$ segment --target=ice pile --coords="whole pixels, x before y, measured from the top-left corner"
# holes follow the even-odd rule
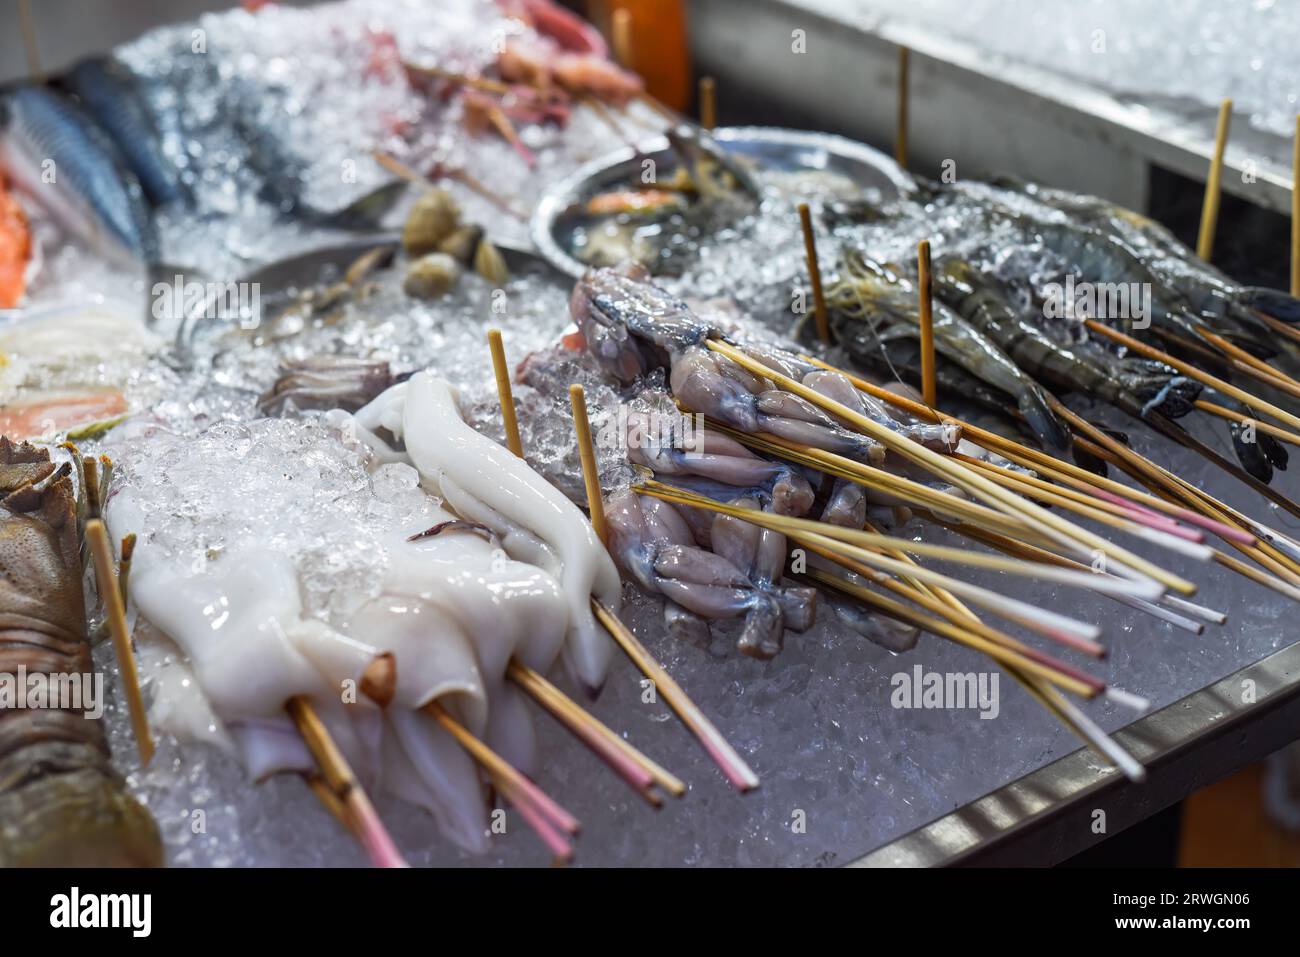
[[[798,0],[799,4],[871,27],[884,18],[911,22],[1012,60],[1074,77],[1122,96],[1184,98],[1211,108],[1230,96],[1237,108],[1248,112],[1252,126],[1289,138],[1293,135],[1300,90],[1295,52],[1300,41],[1300,21],[1292,4],[1279,0],[943,0],[912,0],[904,5],[886,0]]]
[[[566,129],[527,126],[519,133],[538,158],[533,170],[495,134],[475,138],[464,130],[459,102],[430,99],[407,83],[403,61],[472,74],[490,67],[505,38],[527,38],[533,31],[490,0],[342,0],[303,9],[272,4],[253,12],[236,8],[152,31],[116,51],[135,76],[161,135],[164,152],[195,199],[194,211],[169,210],[159,218],[168,260],[213,276],[240,276],[250,267],[320,242],[323,222],[393,179],[371,157],[375,149],[391,153],[422,171],[435,166],[464,170],[527,216],[543,187],[582,163],[623,144],[602,116],[580,105]],[[657,124],[649,109],[634,106],[617,121],[627,136],[644,135]],[[472,220],[501,216],[486,200],[457,183],[451,185]],[[495,236],[525,241],[525,225],[506,216]]]

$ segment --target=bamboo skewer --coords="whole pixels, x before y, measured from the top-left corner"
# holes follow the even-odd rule
[[[898,46],[898,77],[896,129],[894,158],[899,167],[906,169],[908,157],[909,97],[910,51],[904,46]]]
[[[44,83],[44,75],[41,63],[36,33],[31,8],[31,0],[18,0],[18,9],[20,17],[20,27],[22,35],[30,79],[35,83]]]
[[[958,459],[981,469],[993,479],[1011,490],[1043,502],[1057,506],[1121,531],[1200,561],[1210,561],[1212,549],[1197,542],[1200,533],[1185,533],[1177,526],[1171,528],[1159,522],[1142,518],[1140,514],[1104,501],[1083,503],[1068,495],[1056,492],[1051,484],[962,455]]]
[[[1084,324],[1091,330],[1148,358],[1163,362],[1182,374],[1227,395],[1231,396],[1255,409],[1266,413],[1294,428],[1300,428],[1300,418],[1239,388],[1224,380],[1205,372],[1175,357],[1094,320],[1087,319]]]
[[[1233,367],[1248,374],[1266,384],[1273,385],[1275,379],[1285,383],[1285,387],[1278,387],[1293,395],[1300,389],[1300,382],[1278,369],[1210,330],[1202,327],[1198,331],[1200,335],[1223,353],[1236,361]],[[1249,366],[1253,372],[1241,368],[1242,365]]]
[[[1116,503],[1127,503],[1166,514],[1176,519],[1213,532],[1254,560],[1263,564],[1283,579],[1262,573],[1220,551],[1215,551],[1212,560],[1288,597],[1295,596],[1294,587],[1285,580],[1292,577],[1287,570],[1255,546],[1257,538],[1242,528],[1186,506],[1166,495],[1162,497],[1130,488],[1103,476],[1099,476],[956,418],[944,414],[848,373],[843,373],[860,390],[924,420],[959,426],[974,441],[1019,465],[1049,475],[1056,481]],[[841,372],[829,364],[808,356],[801,356],[804,360],[825,369]],[[1133,476],[1145,485],[1150,481],[1135,472]],[[1114,465],[1132,469],[1111,457]],[[1103,449],[1091,448],[1094,453],[1105,453]]]
[[[116,575],[114,558],[107,529],[100,515],[100,495],[97,460],[86,455],[82,460],[83,495],[87,518],[84,525],[84,534],[88,551],[94,566],[97,592],[105,609],[107,626],[111,636],[127,702],[132,729],[142,767],[147,767],[155,751],[155,743],[149,727],[147,713],[139,683],[139,677],[125,611],[125,593]]]
[[[1300,114],[1297,113],[1293,143],[1293,176],[1291,194],[1291,249],[1290,292],[1292,296],[1300,297]]]
[[[1285,443],[1300,446],[1300,433],[1291,432],[1271,424],[1205,400],[1198,399],[1195,403],[1196,408],[1218,417],[1245,425],[1252,425],[1260,431]]]
[[[598,754],[605,759],[653,804],[658,805],[658,798],[647,789],[652,784],[657,784],[673,796],[681,797],[686,791],[684,783],[625,741],[566,696],[542,675],[517,660],[512,660],[507,668],[509,676]],[[488,334],[499,399],[506,422],[507,443],[514,454],[523,459],[522,444],[513,410],[513,398],[500,330],[492,329]],[[626,766],[628,762],[640,772],[635,772]]]
[[[1197,255],[1203,260],[1210,261],[1212,257],[1221,193],[1221,183],[1224,154],[1229,131],[1232,107],[1232,99],[1223,99],[1218,114],[1213,152],[1206,186],[1197,244]]]
[[[616,614],[593,597],[591,603],[593,613],[615,641],[651,681],[676,713],[700,741],[728,779],[742,792],[758,786],[758,778],[722,735],[618,618]],[[589,510],[593,527],[602,542],[607,540],[607,528],[584,392],[581,386],[575,383],[569,388]],[[642,756],[642,767],[668,792],[679,797],[686,788],[681,781]],[[511,401],[507,377],[504,390],[498,377],[498,385],[503,406]],[[616,747],[631,747],[608,731]],[[590,730],[604,727],[592,718]]]
[[[819,406],[912,461],[944,477],[997,508],[1030,522],[1042,533],[1076,551],[1097,550],[1110,557],[1113,564],[1127,572],[1126,577],[1141,576],[1153,579],[1165,586],[1186,595],[1195,594],[1196,585],[1072,523],[1001,487],[962,465],[948,461],[945,457],[894,432],[890,429],[753,359],[729,344],[714,339],[707,342],[708,348],[725,356],[752,373],[773,381],[783,388]]]
[[[134,548],[137,540],[136,533],[129,533],[123,537],[120,544],[118,570],[118,588],[124,611],[128,605],[129,585],[129,578],[132,565]]]
[[[1047,580],[1073,587],[1096,589],[1099,583],[1095,574],[1062,573],[994,555],[947,546],[881,535],[853,528],[723,503],[652,480],[633,486],[634,491],[735,517],[754,524],[791,534],[809,534],[832,539],[865,549],[896,550],[979,569],[998,571],[1036,580]],[[1124,580],[1114,585],[1113,592],[1148,598],[1158,598],[1165,591],[1157,584]]]
[[[530,217],[513,206],[508,201],[491,190],[465,169],[442,169],[440,176],[460,183],[479,195],[508,215],[522,222],[526,222]],[[395,175],[410,182],[430,188],[434,188],[435,184],[430,177],[423,174],[389,154],[382,151],[373,151],[372,156],[379,165]]]
[[[1015,555],[1030,561],[1039,561],[1083,571],[1089,568],[1079,562],[1055,554],[978,527],[949,522],[932,515],[922,515],[931,521],[1011,555]],[[1159,603],[1123,596],[1107,596],[1124,604],[1197,634],[1203,633],[1205,627],[1199,622],[1164,608]]]
[[[596,466],[594,448],[590,438],[591,433],[583,387],[575,383],[570,386],[570,396],[576,430],[579,437],[579,455],[582,468],[590,518],[598,538],[603,543],[608,541],[608,529],[604,513],[602,491]]]
[[[147,714],[139,684],[139,677],[127,623],[122,595],[114,570],[112,551],[107,531],[101,519],[97,517],[86,521],[85,534],[95,567],[97,590],[105,607],[110,631],[128,705],[132,728],[142,766],[147,767],[155,751],[155,745],[148,723]]]
[[[1055,657],[1018,641],[1000,630],[986,624],[957,599],[951,592],[941,586],[928,584],[915,579],[905,582],[885,576],[870,567],[816,545],[808,545],[810,551],[936,614],[948,617],[956,608],[960,608],[961,620],[952,623],[978,637],[997,644],[1029,659],[1051,672],[1065,676],[1075,683],[1070,690],[1077,690],[1079,686],[1086,686],[1093,695],[1104,690],[1104,684],[1094,677]],[[905,555],[902,563],[919,568],[919,564]],[[961,642],[946,635],[938,635],[942,637]]]
[[[814,300],[814,314],[818,338],[824,345],[832,342],[814,232],[808,203],[800,203],[798,209],[805,248],[805,254]]]
[[[512,453],[521,459],[524,457],[510,380],[500,329],[492,328],[487,334],[497,389],[500,401],[507,446]]]
[[[513,659],[507,667],[507,675],[546,710],[604,761],[653,806],[660,806],[661,801],[651,789],[653,785],[667,782],[677,786],[669,792],[679,797],[686,791],[681,782],[651,761],[580,707],[541,674]]]
[[[800,356],[802,360],[831,371],[840,371],[860,390],[926,421],[957,426],[974,442],[1022,466],[1052,475],[1054,479],[1085,491],[1140,503],[1184,522],[1212,531],[1226,539],[1233,539],[1248,545],[1255,539],[1236,527],[1217,522],[1201,513],[1126,486],[1005,438],[997,434],[935,410],[812,357]]]
[[[923,402],[932,408],[937,407],[936,365],[932,309],[931,253],[929,240],[922,239],[918,245],[918,277],[920,358]]]
[[[758,786],[758,778],[741,757],[680,687],[610,609],[593,597],[591,603],[593,614],[645,676],[653,682],[658,691],[700,742],[731,783],[742,792]],[[599,480],[596,470],[594,450],[583,390],[577,383],[570,386],[571,401],[574,409],[575,426],[592,524],[602,542],[608,540]]]
[[[1159,481],[1155,465],[1144,473],[1123,459],[1113,459],[1113,463],[1127,472],[1135,479],[1171,501],[1181,501],[1193,507],[1202,509],[1210,519],[1227,528],[1232,528],[1245,539],[1245,544],[1240,538],[1224,535],[1225,540],[1235,549],[1270,571],[1281,580],[1261,575],[1253,570],[1248,574],[1241,569],[1248,568],[1217,549],[1213,557],[1215,561],[1289,597],[1293,596],[1295,587],[1300,586],[1300,571],[1286,565],[1285,558],[1267,543],[1245,531],[1244,526],[1228,524],[1234,521],[1225,510],[1226,506],[1194,487]]]
[[[819,569],[809,568],[805,574],[806,578],[876,607],[890,615],[924,630],[982,652],[1002,664],[1015,667],[1025,672],[1038,675],[1085,698],[1095,697],[1100,692],[1092,686],[1048,668],[1005,647],[977,636],[968,629],[918,611],[898,601]]]
[[[1019,683],[1051,714],[1098,754],[1109,760],[1134,782],[1145,780],[1145,769],[1099,727],[1075,704],[1050,683],[1035,675],[1027,674],[1012,666],[1004,666],[1008,673]],[[957,598],[943,589],[921,587],[917,590],[928,594],[939,601],[946,610],[944,616],[955,624],[965,622],[975,625],[982,624],[977,616]],[[995,630],[990,638],[1010,647],[1033,651]]]
[[[737,789],[743,792],[758,787],[759,779],[713,724],[708,720],[677,683],[612,611],[593,597],[592,608],[597,619],[638,667],[653,683],[658,692],[699,741],[728,779]]]
[[[610,26],[612,45],[616,58],[620,65],[628,69],[633,69],[632,56],[632,20],[630,11],[622,7],[614,9],[611,15]]]
[[[735,516],[753,524],[783,532],[792,541],[809,547],[818,546],[891,574],[914,578],[932,585],[939,585],[1046,637],[1089,654],[1096,654],[1101,648],[1095,643],[1101,631],[1094,625],[1073,619],[921,566],[911,568],[885,554],[852,544],[832,535],[800,530],[782,521],[781,517],[751,509],[737,509]],[[675,489],[642,484],[633,487],[634,491],[673,502],[732,515],[729,507],[709,500],[675,494]],[[984,555],[991,564],[1002,561],[998,556]],[[1129,593],[1122,587],[1111,589],[1117,593]],[[837,529],[851,535],[855,530]],[[1040,577],[1046,575],[1045,570],[1038,569]],[[1061,576],[1075,579],[1082,576]]]
[[[540,788],[472,734],[443,707],[436,699],[422,709],[453,737],[487,773],[503,794],[533,828],[559,861],[566,862],[572,859],[573,849],[564,834],[575,835],[580,829],[579,822]]]
[[[714,130],[716,123],[716,83],[713,77],[709,76],[700,77],[698,88],[700,125],[706,130]]]
[[[406,864],[344,756],[307,698],[297,695],[286,703],[286,709],[319,767],[328,790],[335,800],[329,801],[317,787],[313,786],[328,808],[336,811],[340,808],[343,821],[354,833],[377,867],[405,867]]]

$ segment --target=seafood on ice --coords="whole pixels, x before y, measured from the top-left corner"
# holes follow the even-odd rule
[[[82,585],[81,544],[72,482],[64,468],[56,468],[47,450],[0,438],[0,564],[6,572],[0,582],[0,671],[9,687],[0,689],[4,701],[0,713],[0,867],[58,866],[81,867],[161,865],[163,855],[158,829],[149,814],[129,793],[110,759],[103,723],[92,714],[91,655]],[[35,680],[43,689],[38,706],[15,704],[16,694],[27,698]]]
[[[129,591],[154,651],[152,722],[182,740],[199,740],[237,755],[255,780],[279,772],[309,773],[315,766],[285,711],[287,700],[307,697],[367,787],[427,807],[447,837],[467,850],[484,850],[488,832],[486,787],[471,759],[426,710],[437,701],[510,763],[527,772],[538,765],[534,733],[519,690],[504,679],[512,659],[547,674],[561,661],[588,690],[602,686],[612,643],[591,617],[592,596],[616,610],[622,593],[618,575],[581,512],[522,462],[462,423],[450,385],[422,371],[384,393],[353,416],[339,408],[310,418],[258,419],[242,425],[218,425],[193,441],[142,421],[114,432],[115,475],[104,510],[113,535],[138,534]],[[265,466],[286,453],[294,458],[269,471]],[[174,460],[165,478],[154,470]],[[232,483],[246,494],[228,495]]]

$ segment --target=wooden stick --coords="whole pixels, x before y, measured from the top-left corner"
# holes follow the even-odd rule
[[[1206,328],[1198,328],[1199,334],[1222,352],[1236,361],[1231,366],[1272,386],[1277,379],[1286,385],[1277,387],[1293,395],[1300,395],[1300,382],[1264,361]],[[1249,366],[1253,372],[1241,368],[1242,365]]]
[[[616,58],[621,65],[628,69],[634,69],[633,58],[632,33],[632,20],[630,11],[620,6],[612,12],[611,25],[612,45]]]
[[[487,335],[501,408],[507,446],[511,452],[520,458],[524,457],[510,380],[500,329],[493,328],[488,331]]]
[[[805,533],[832,539],[865,549],[897,550],[969,567],[1002,572],[1035,580],[1046,580],[1072,587],[1097,590],[1100,577],[1091,572],[1085,574],[1069,573],[996,555],[926,542],[875,534],[862,530],[724,503],[651,480],[634,486],[633,491],[734,517],[758,525],[789,534]],[[1101,586],[1109,593],[1120,593],[1151,599],[1158,598],[1165,590],[1156,583],[1121,580]]]
[[[30,79],[35,83],[44,83],[44,75],[42,67],[32,13],[30,0],[18,0],[18,7],[20,18],[20,27],[23,39]]]
[[[316,770],[303,775],[304,781],[332,816],[336,818],[343,827],[350,832],[355,831],[349,818],[347,810],[338,796],[329,786],[322,774]]]
[[[547,795],[542,789],[498,755],[453,717],[439,701],[433,700],[424,706],[422,710],[433,718],[456,739],[459,744],[494,778],[519,796],[516,806],[523,802],[530,803],[554,826],[571,834],[577,834],[581,826],[576,818]]]
[[[816,545],[808,545],[810,551],[932,612],[948,618],[964,630],[1009,649],[1034,661],[1050,671],[1059,673],[1097,693],[1104,689],[1104,684],[1096,678],[1049,654],[1039,651],[984,623],[952,593],[941,586],[928,584],[914,578],[907,582],[885,576],[870,567]],[[903,556],[904,564],[920,567],[910,556]],[[952,613],[959,608],[960,620],[952,618]]]
[[[507,667],[507,675],[512,680],[560,723],[586,745],[633,788],[655,806],[662,804],[658,797],[650,788],[657,782],[640,761],[612,745],[610,738],[595,730],[595,726],[605,727],[579,707],[539,673],[516,660],[512,660]],[[621,740],[609,732],[614,740]]]
[[[1121,748],[1076,705],[1062,694],[1057,688],[1043,678],[1023,672],[1013,666],[1003,665],[1006,671],[1032,695],[1045,709],[1102,757],[1109,760],[1134,781],[1145,779],[1145,769]],[[982,626],[979,618],[957,598],[942,588],[919,587],[918,591],[931,595],[941,604],[937,611],[956,625]],[[990,639],[1033,656],[1036,652],[1002,633],[991,630]],[[1084,678],[1090,677],[1079,673]]]
[[[977,636],[968,629],[920,612],[902,603],[822,570],[809,568],[805,574],[808,579],[880,608],[890,615],[931,633],[982,652],[998,662],[1044,678],[1085,698],[1095,697],[1099,692],[1096,688],[1046,667],[1012,650]]]
[[[707,342],[708,348],[725,356],[760,377],[772,380],[781,387],[819,406],[917,464],[944,477],[998,509],[1032,523],[1038,531],[1074,550],[1082,551],[1099,550],[1130,575],[1145,576],[1185,595],[1195,594],[1196,585],[1089,531],[1080,527],[1001,487],[979,474],[907,438],[754,359],[727,343],[714,339]]]
[[[908,157],[909,95],[909,82],[910,50],[904,46],[898,46],[898,75],[896,132],[894,158],[900,168],[906,169]]]
[[[407,866],[350,766],[308,699],[302,696],[295,696],[286,703],[286,709],[315,760],[328,786],[344,809],[344,818],[377,867],[403,867]]]
[[[591,523],[599,539],[603,542],[608,542],[608,529],[603,508],[603,500],[583,387],[575,382],[569,389],[577,437],[580,460],[582,467]]]
[[[1206,187],[1197,245],[1197,253],[1200,258],[1208,262],[1212,257],[1220,200],[1223,159],[1228,136],[1232,107],[1232,99],[1224,99],[1221,104],[1216,125],[1215,142]]]
[[[120,545],[118,569],[118,577],[119,591],[124,610],[128,606],[129,586],[129,577],[132,565],[133,553],[137,538],[136,533],[129,533],[122,538]]]
[[[463,86],[480,91],[502,96],[512,93],[511,85],[498,80],[451,71],[434,66],[427,66],[405,61],[401,65],[409,73],[422,77],[439,80],[458,86]]]
[[[1159,360],[1185,375],[1213,388],[1296,428],[1300,428],[1300,418],[1239,388],[1224,380],[1204,372],[1192,365],[1092,319],[1086,319],[1085,324],[1089,329],[1148,358]]]
[[[504,198],[492,191],[473,175],[462,169],[441,168],[439,172],[439,178],[452,180],[460,183],[490,202],[497,208],[522,222],[527,222],[529,215],[517,209]],[[395,175],[410,182],[432,188],[436,185],[433,179],[423,174],[389,154],[379,150],[372,152],[372,156],[379,165]]]
[[[700,77],[698,88],[700,124],[705,130],[714,130],[716,123],[716,84],[714,78],[710,76]]]
[[[1290,292],[1292,296],[1300,297],[1300,114],[1297,114],[1293,144],[1293,180],[1291,194],[1291,255]]]
[[[1175,502],[1124,485],[1106,477],[1089,472],[1072,463],[1060,460],[962,420],[950,416],[809,356],[799,356],[803,361],[844,375],[860,390],[926,421],[958,426],[971,440],[1019,465],[1051,476],[1054,480],[1113,501],[1130,501],[1164,513],[1179,520],[1213,532],[1226,540],[1245,545],[1251,545],[1256,538],[1238,527],[1217,521],[1201,512],[1187,508]]]
[[[1200,410],[1230,421],[1244,425],[1252,425],[1267,436],[1272,436],[1280,442],[1285,442],[1289,445],[1300,445],[1300,433],[1290,432],[1275,425],[1251,417],[1242,412],[1238,412],[1211,402],[1207,399],[1196,399],[1196,407]]]
[[[1199,537],[1199,533],[1179,534],[1182,529],[1165,526],[1162,520],[1147,519],[1140,514],[1104,501],[1083,502],[1057,491],[1048,483],[962,455],[962,460],[981,468],[995,481],[1018,493],[1061,508],[1200,561],[1210,561],[1212,549],[1187,535]]]
[[[591,603],[593,612],[598,620],[647,678],[651,680],[659,693],[698,740],[734,787],[743,792],[757,788],[759,779],[748,765],[666,671],[614,613],[593,597]]]
[[[105,607],[109,627],[127,701],[133,731],[142,767],[147,767],[155,751],[155,745],[148,723],[147,713],[140,688],[138,672],[127,623],[122,593],[116,577],[110,540],[102,519],[95,517],[85,523],[85,535],[95,567],[98,594]]]
[[[832,342],[815,238],[809,207],[807,203],[800,203],[798,209],[805,248],[806,259],[814,300],[814,313],[819,340],[826,345]]]
[[[918,281],[921,373],[922,381],[922,394],[924,403],[932,408],[937,406],[936,363],[934,343],[932,307],[931,257],[929,240],[923,239],[918,244]]]
[[[1043,561],[1082,571],[1089,569],[1083,563],[1057,555],[974,526],[953,523],[931,515],[922,515],[935,523],[993,547],[1007,554],[1024,558],[1031,561]],[[1198,634],[1203,633],[1204,625],[1162,607],[1159,603],[1123,596],[1108,596],[1114,600]],[[1163,596],[1162,603],[1171,596]],[[1198,609],[1202,606],[1192,606]]]
[[[535,688],[542,691],[557,702],[562,703],[575,714],[582,716],[590,729],[598,733],[611,745],[621,751],[643,768],[656,784],[675,797],[682,797],[687,791],[685,783],[651,759],[607,726],[585,710],[542,675],[516,659],[511,662],[512,678],[526,675]]]

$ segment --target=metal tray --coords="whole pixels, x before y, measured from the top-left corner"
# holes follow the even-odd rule
[[[768,127],[747,126],[714,129],[711,136],[730,153],[753,160],[762,167],[785,171],[812,170],[838,173],[866,188],[876,190],[888,197],[915,189],[914,180],[889,157],[870,146],[832,134]],[[588,267],[568,254],[556,237],[556,227],[568,209],[598,193],[637,180],[644,159],[654,160],[658,169],[670,173],[676,162],[666,137],[657,137],[634,149],[628,146],[583,166],[547,190],[537,204],[530,225],[531,238],[537,251],[557,268],[574,278],[579,278]]]

